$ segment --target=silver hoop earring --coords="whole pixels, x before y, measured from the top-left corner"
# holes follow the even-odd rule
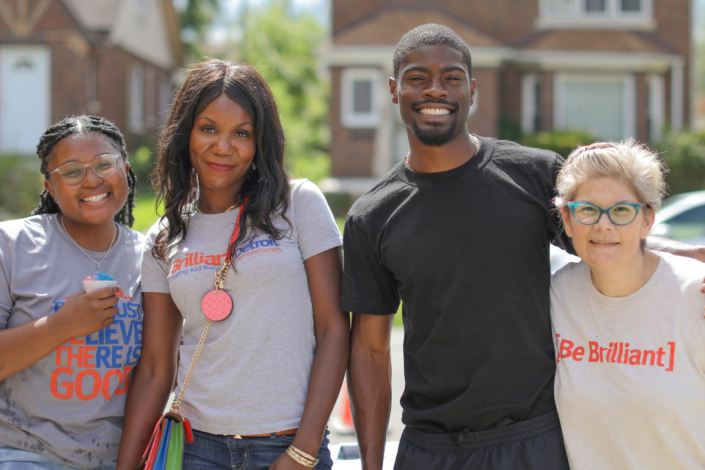
[[[256,165],[253,161],[252,165],[252,169],[253,171],[256,170]]]

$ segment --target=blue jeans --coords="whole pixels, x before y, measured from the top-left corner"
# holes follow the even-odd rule
[[[235,470],[265,470],[280,456],[285,453],[288,446],[293,442],[295,435],[287,435],[267,437],[256,437],[236,439],[232,436],[210,434],[194,430],[194,442],[185,444],[183,470],[218,470],[222,469]],[[328,446],[328,430],[326,430],[317,456],[319,463],[314,470],[328,470],[332,468],[332,462]]]
[[[36,453],[22,450],[6,446],[0,444],[0,470],[74,470],[76,467],[69,466],[55,461]],[[94,468],[94,470],[114,470],[116,465],[115,461],[108,463]]]

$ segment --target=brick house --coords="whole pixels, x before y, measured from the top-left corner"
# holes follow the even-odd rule
[[[69,115],[88,113],[103,116],[115,122],[124,133],[131,148],[156,132],[172,97],[172,73],[181,64],[182,54],[177,17],[170,0],[0,0],[0,153],[34,153],[40,134],[51,124]]]
[[[642,141],[657,141],[666,126],[678,131],[691,122],[692,83],[691,74],[691,0],[418,0],[401,2],[388,0],[332,0],[332,39],[320,54],[322,63],[331,71],[332,89],[330,109],[332,177],[325,190],[358,193],[408,153],[406,131],[395,105],[389,100],[387,79],[392,73],[392,49],[404,33],[421,24],[440,23],[452,28],[470,45],[473,59],[473,76],[477,81],[477,102],[467,123],[471,132],[487,136],[499,136],[500,119],[520,125],[524,133],[560,129],[580,129],[589,131],[601,139],[621,139],[632,136]]]

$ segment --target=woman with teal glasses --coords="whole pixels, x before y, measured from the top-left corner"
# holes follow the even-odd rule
[[[644,146],[630,140],[618,143],[597,143],[577,149],[570,155],[558,177],[556,207],[561,210],[565,229],[582,261],[565,266],[553,275],[551,293],[551,315],[555,337],[557,369],[555,395],[570,464],[572,470],[685,469],[705,469],[705,321],[702,315],[703,296],[700,292],[705,266],[698,261],[646,249],[645,243],[665,191],[664,169],[657,155]]]

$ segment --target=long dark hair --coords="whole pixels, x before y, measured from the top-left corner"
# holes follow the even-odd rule
[[[212,59],[195,65],[179,90],[168,116],[166,126],[158,144],[158,161],[151,178],[157,195],[157,206],[163,202],[168,225],[157,235],[151,254],[166,262],[170,246],[175,242],[180,243],[186,238],[188,210],[196,198],[197,176],[191,164],[189,153],[190,136],[195,118],[216,98],[225,95],[244,109],[253,120],[256,142],[256,151],[253,161],[253,166],[233,204],[250,196],[243,210],[238,238],[229,247],[230,258],[234,256],[235,247],[246,237],[248,226],[268,234],[276,239],[281,239],[286,231],[274,227],[272,219],[278,215],[284,216],[288,206],[289,178],[284,168],[285,139],[274,97],[266,82],[256,70],[247,64]]]
[[[127,162],[128,158],[124,137],[116,125],[110,121],[100,117],[85,115],[66,118],[50,127],[43,133],[37,146],[37,155],[41,161],[40,171],[48,180],[47,161],[54,148],[60,141],[69,136],[75,134],[81,135],[91,133],[99,133],[105,136],[119,149],[120,155]],[[127,179],[129,191],[126,203],[113,220],[132,228],[134,221],[133,211],[136,188],[136,176],[131,167],[127,175]],[[39,205],[32,211],[32,215],[61,213],[60,208],[49,192],[45,190],[41,193]]]

